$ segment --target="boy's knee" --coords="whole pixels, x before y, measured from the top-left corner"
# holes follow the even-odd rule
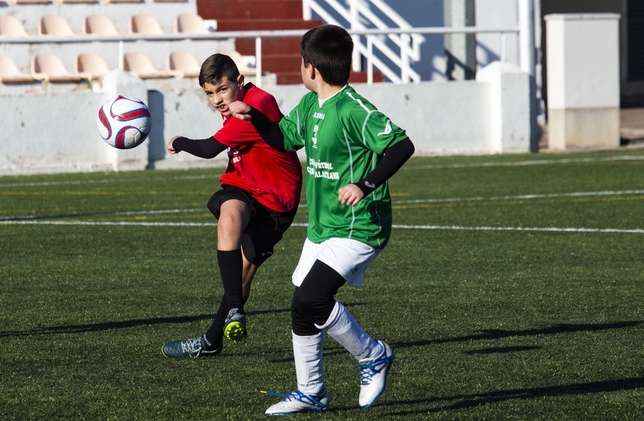
[[[296,313],[304,317],[314,323],[320,325],[324,324],[328,318],[335,304],[335,300],[329,300],[312,293],[306,289],[301,287],[296,289],[292,299],[291,308],[292,312]]]

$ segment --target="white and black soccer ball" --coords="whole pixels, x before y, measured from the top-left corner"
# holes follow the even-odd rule
[[[123,95],[117,95],[104,103],[98,111],[97,120],[98,131],[102,139],[111,146],[120,149],[131,149],[143,143],[149,134],[151,129],[151,116],[148,108],[144,102],[136,98]]]

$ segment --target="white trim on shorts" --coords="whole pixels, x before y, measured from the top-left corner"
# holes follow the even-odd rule
[[[332,238],[319,243],[314,243],[306,238],[298,264],[292,276],[293,285],[300,286],[317,259],[329,266],[343,276],[349,285],[355,287],[361,287],[363,280],[363,276],[369,263],[377,257],[380,251],[358,241],[345,238]]]

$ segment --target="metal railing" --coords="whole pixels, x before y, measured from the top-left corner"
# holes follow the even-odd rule
[[[362,71],[362,62],[361,57],[368,57],[368,67],[373,64],[390,80],[397,83],[420,82],[420,76],[412,67],[412,63],[420,61],[420,46],[426,39],[419,33],[392,33],[388,29],[412,29],[412,26],[382,0],[346,0],[347,7],[336,0],[324,0],[330,8],[323,7],[317,0],[303,0],[303,16],[305,20],[310,20],[315,12],[326,23],[350,28],[354,42],[353,69],[357,71]],[[358,32],[369,29],[383,30],[388,32],[362,38]],[[394,65],[390,66],[379,58],[380,53]],[[386,40],[390,40],[394,47],[390,47]],[[400,68],[400,75],[392,67]],[[385,16],[389,23],[384,23]]]

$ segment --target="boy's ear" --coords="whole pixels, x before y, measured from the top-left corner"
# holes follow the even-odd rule
[[[317,69],[311,64],[309,64],[305,69],[308,73],[309,78],[313,80],[315,77],[317,73]]]
[[[240,88],[243,87],[244,83],[244,75],[240,74],[237,78],[237,80],[236,81]]]

